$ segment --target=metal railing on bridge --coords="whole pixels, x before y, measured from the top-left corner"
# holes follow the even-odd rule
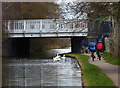
[[[4,23],[6,33],[8,33],[9,37],[65,37],[80,36],[87,36],[88,32],[87,23],[86,21],[77,20],[73,19],[69,20],[63,19],[42,19],[38,20],[11,20],[3,21],[3,25]]]

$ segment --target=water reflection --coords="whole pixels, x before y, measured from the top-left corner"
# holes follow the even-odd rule
[[[67,57],[66,56],[66,61],[62,60],[58,62],[54,62],[51,58],[46,59],[48,58],[43,59],[39,58],[34,58],[28,59],[30,58],[16,59],[8,59],[4,60],[3,65],[3,86],[82,86],[81,81],[81,71],[78,64],[75,59]],[[57,52],[59,51],[55,50],[53,50]]]
[[[54,57],[57,53],[61,53],[59,54],[64,53],[70,53],[71,51],[71,47],[67,47],[63,49],[55,49],[47,50],[42,52],[34,53],[35,54],[30,57],[34,58],[32,57],[38,57],[43,59],[48,58]]]

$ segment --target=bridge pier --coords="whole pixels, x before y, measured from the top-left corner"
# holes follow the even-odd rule
[[[28,38],[16,38],[12,39],[12,47],[14,55],[14,56],[19,57],[29,57],[30,55],[30,39]]]
[[[71,49],[72,53],[81,53],[81,52],[80,49],[81,51],[81,46],[80,45],[82,41],[85,37],[75,37],[71,38]]]

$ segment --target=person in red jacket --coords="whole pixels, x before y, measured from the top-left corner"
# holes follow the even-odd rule
[[[98,41],[97,48],[97,55],[99,60],[101,60],[101,54],[103,50],[103,46],[104,47],[101,41]]]

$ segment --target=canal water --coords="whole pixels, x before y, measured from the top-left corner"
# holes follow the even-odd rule
[[[32,88],[37,87],[39,88],[44,87],[51,87],[49,88],[56,87],[62,87],[68,88],[66,87],[77,88],[82,88],[81,70],[77,62],[74,58],[66,57],[66,61],[63,60],[56,62],[53,61],[52,56],[50,59],[50,57],[48,58],[43,58],[45,59],[37,58],[15,58],[3,60],[3,86],[12,87],[10,88],[18,86],[23,87],[28,87],[28,86]],[[51,52],[55,53],[53,55],[57,53],[65,53],[70,52],[70,49],[53,49],[49,52],[53,51]]]

